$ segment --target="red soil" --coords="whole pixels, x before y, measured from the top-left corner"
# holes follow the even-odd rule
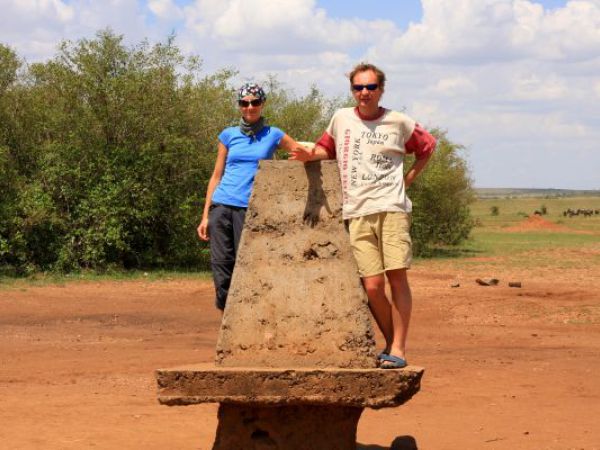
[[[504,231],[517,232],[537,230],[542,231],[566,231],[573,232],[568,227],[551,222],[538,215],[533,215],[528,217],[522,222],[517,225],[510,227],[505,228]]]
[[[420,393],[399,409],[365,410],[359,423],[357,448],[366,449],[408,448],[435,449],[552,449],[600,449],[600,386],[597,375],[600,371],[600,278],[595,267],[524,270],[516,271],[507,265],[486,266],[486,261],[460,270],[451,262],[427,262],[414,267],[410,275],[414,301],[414,312],[409,339],[409,362],[426,368]],[[149,282],[70,283],[62,285],[0,289],[0,448],[13,449],[211,449],[217,423],[217,406],[213,404],[171,408],[158,405],[153,371],[158,368],[213,361],[220,315],[214,308],[212,282],[199,279]],[[490,272],[503,281],[495,287],[480,287],[472,280]],[[512,279],[523,281],[522,289],[509,288],[504,281]],[[451,281],[461,280],[461,288],[450,288]]]

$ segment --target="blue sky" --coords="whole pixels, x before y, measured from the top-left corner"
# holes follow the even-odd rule
[[[329,96],[348,94],[345,75],[358,61],[370,61],[385,69],[389,81],[382,102],[387,107],[404,110],[426,126],[443,127],[454,142],[462,144],[476,187],[506,187],[600,189],[600,79],[600,0],[380,0],[368,2],[327,0],[0,0],[0,42],[9,45],[29,62],[52,58],[60,40],[92,37],[97,30],[108,27],[123,35],[131,45],[147,37],[151,41],[163,40],[174,30],[177,43],[185,53],[201,56],[206,73],[232,66],[240,71],[236,83],[249,79],[260,81],[273,74],[294,93],[303,94],[314,84]]]
[[[411,21],[415,22],[419,21],[422,15],[422,9],[420,0],[379,0],[368,2],[362,2],[339,0],[322,0],[316,2],[318,6],[324,8],[333,17],[350,19],[358,17],[367,20],[384,19],[388,19],[392,18],[399,28],[405,29]]]
[[[317,0],[317,5],[327,10],[332,17],[343,18],[353,18],[358,17],[368,20],[392,18],[396,22],[399,27],[405,29],[410,22],[416,22],[420,21],[423,11],[422,5],[420,0],[377,0],[370,2],[360,2],[348,0]],[[538,3],[546,9],[550,9],[562,7],[566,6],[567,0],[534,0],[534,3]],[[183,5],[190,2],[181,0],[178,3]],[[453,0],[447,0],[448,3]]]

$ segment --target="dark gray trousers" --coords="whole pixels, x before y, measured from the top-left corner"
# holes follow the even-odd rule
[[[242,232],[246,212],[246,208],[237,207],[219,204],[214,204],[210,207],[208,228],[210,240],[211,265],[216,294],[215,304],[218,309],[224,310],[235,264],[236,256]]]

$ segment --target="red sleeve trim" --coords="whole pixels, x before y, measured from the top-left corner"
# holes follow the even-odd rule
[[[429,157],[435,149],[436,145],[436,138],[418,124],[416,124],[413,133],[405,145],[406,152],[410,154],[414,153],[417,160]]]
[[[328,155],[329,159],[336,159],[336,150],[335,141],[333,137],[326,132],[325,131],[316,143],[316,145],[323,147],[326,151]]]

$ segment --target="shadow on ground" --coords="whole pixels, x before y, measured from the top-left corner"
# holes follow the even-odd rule
[[[395,438],[390,447],[385,447],[378,445],[372,445],[357,443],[356,450],[418,450],[417,441],[411,436],[400,436]]]

